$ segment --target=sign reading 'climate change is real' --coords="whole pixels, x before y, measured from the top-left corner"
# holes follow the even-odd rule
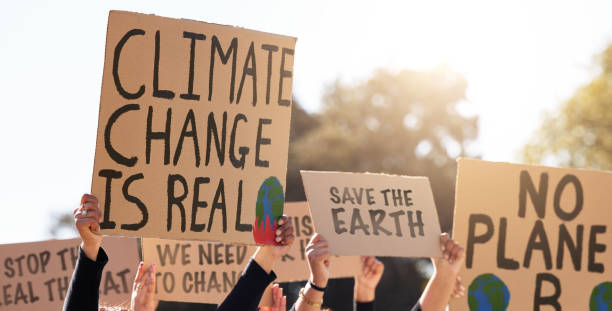
[[[270,34],[239,28],[181,19],[173,19],[127,12],[111,11],[109,17],[92,190],[99,198],[103,209],[102,230],[105,234],[200,240],[213,240],[254,244],[253,231],[268,231],[275,226],[282,206],[287,162],[295,38]]]

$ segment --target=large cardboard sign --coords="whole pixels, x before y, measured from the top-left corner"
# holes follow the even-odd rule
[[[426,177],[412,177],[380,174],[360,173],[301,171],[304,186],[316,228],[329,242],[332,252],[338,255],[364,255],[410,257],[428,257],[441,255],[439,243],[440,226],[429,181]]]
[[[92,191],[100,199],[103,210],[102,230],[104,234],[182,239],[226,241],[244,243],[269,243],[282,208],[286,172],[291,108],[292,73],[295,38],[221,25],[126,12],[111,11],[109,15]]]
[[[38,242],[0,245],[0,288],[2,292],[0,296],[0,310],[60,310],[62,306],[74,269],[78,256],[80,239],[69,239],[67,240],[54,240]],[[129,305],[133,283],[139,260],[136,238],[118,238],[108,237],[103,240],[103,246],[109,257],[109,261],[103,272],[100,288],[100,304],[116,306],[126,303]]]
[[[612,173],[586,170],[496,163],[461,158],[458,162],[458,172],[454,221],[454,238],[466,248],[465,267],[461,274],[468,290],[467,296],[451,303],[451,310],[612,310],[612,274],[610,270],[612,262],[612,233],[609,228],[612,218],[612,190]]]
[[[256,246],[234,245],[217,242],[207,242],[168,240],[149,238],[143,238],[143,258],[146,263],[156,262],[157,266],[157,298],[161,300],[220,304],[234,286],[249,260],[256,250]],[[306,203],[302,202],[286,203],[285,210],[286,214],[291,217],[294,224],[296,239],[288,254],[279,259],[273,269],[277,276],[276,282],[303,281],[309,279],[309,271],[306,259],[304,255],[304,250],[314,231]],[[332,278],[350,277],[360,272],[361,264],[358,257],[336,257],[332,263]]]

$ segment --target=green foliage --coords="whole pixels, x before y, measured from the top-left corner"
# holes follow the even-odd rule
[[[602,53],[600,60],[602,72],[589,83],[578,89],[575,93],[561,108],[558,112],[549,113],[541,127],[532,139],[523,149],[523,158],[526,162],[537,164],[552,160],[558,165],[577,167],[588,167],[596,169],[612,169],[612,110],[609,106],[612,102],[612,45]]]
[[[457,112],[457,104],[465,99],[466,81],[462,76],[444,67],[428,71],[402,71],[397,74],[379,70],[367,81],[354,85],[348,85],[338,82],[329,87],[323,99],[323,108],[320,114],[304,116],[304,111],[295,105],[292,126],[306,129],[306,133],[292,132],[289,157],[288,190],[287,200],[304,200],[298,169],[376,172],[430,177],[443,228],[448,231],[451,226],[456,167],[455,157],[465,155],[465,143],[476,138],[477,130],[477,119],[463,116]],[[430,144],[429,152],[418,154],[414,151],[419,144]],[[301,191],[289,190],[297,185]],[[307,121],[311,126],[304,126]]]

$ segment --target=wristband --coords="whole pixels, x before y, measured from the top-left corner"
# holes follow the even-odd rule
[[[304,290],[304,288],[302,288],[299,293],[299,297],[307,304],[311,306],[316,308],[320,308],[322,306],[322,302],[316,302],[312,301],[305,297]]]
[[[326,287],[320,287],[316,285],[315,285],[309,278],[308,283],[310,286],[312,288],[318,291],[323,292],[326,290]]]

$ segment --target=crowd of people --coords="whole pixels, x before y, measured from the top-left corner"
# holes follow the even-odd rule
[[[74,210],[74,222],[82,241],[77,262],[64,302],[63,311],[111,311],[115,310],[152,311],[158,306],[155,297],[155,263],[147,266],[140,262],[133,285],[130,306],[99,306],[99,290],[103,269],[109,258],[101,246],[102,238],[99,225],[101,214],[97,198],[86,193],[82,198],[80,207]],[[275,233],[277,245],[259,246],[249,261],[234,287],[217,309],[220,310],[259,310],[259,304],[265,290],[276,278],[274,263],[287,253],[295,240],[294,229],[290,217],[283,216],[278,222],[279,226]],[[410,310],[408,305],[405,310],[437,311],[445,309],[450,299],[464,295],[464,288],[458,275],[464,260],[464,249],[445,233],[440,236],[440,243],[443,257],[432,258],[434,272],[420,298]],[[323,310],[323,298],[333,265],[333,260],[328,243],[322,235],[315,233],[304,250],[310,272],[309,280],[299,293],[299,297],[290,310],[300,311]],[[384,265],[374,257],[364,255],[361,259],[361,271],[356,272],[354,293],[356,311],[374,311],[375,291],[384,271]],[[271,311],[287,311],[286,299],[277,283],[272,288],[273,305],[265,309]]]

